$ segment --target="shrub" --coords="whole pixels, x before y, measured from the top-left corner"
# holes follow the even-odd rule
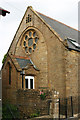
[[[4,65],[4,62],[7,56],[7,54],[5,54],[3,59],[2,62]]]
[[[38,117],[40,116],[40,111],[38,109],[35,113],[32,114],[27,118],[31,118]]]
[[[17,117],[17,120],[18,120],[20,116],[18,108],[14,105],[7,103],[6,103],[2,105],[2,120],[9,120],[7,119],[12,120],[14,117],[16,119]]]
[[[40,91],[40,96],[43,101],[46,97],[46,94],[42,91],[44,90]]]

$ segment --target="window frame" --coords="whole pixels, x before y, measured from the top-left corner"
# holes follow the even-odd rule
[[[12,68],[9,62],[8,61],[8,65],[9,71],[8,69],[9,75],[8,82],[10,86],[11,84],[11,74]]]
[[[34,76],[25,76],[25,88],[28,89],[35,89],[34,82]],[[33,79],[33,88],[31,88],[31,81],[29,80]],[[28,88],[26,88],[26,79],[28,79]]]

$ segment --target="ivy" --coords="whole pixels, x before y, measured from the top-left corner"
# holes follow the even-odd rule
[[[3,59],[2,61],[3,65],[7,56],[7,54],[5,54]]]

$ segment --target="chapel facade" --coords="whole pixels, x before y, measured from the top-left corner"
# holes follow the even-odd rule
[[[80,50],[80,46],[78,43],[79,36],[79,32],[76,30],[64,24],[46,16],[38,12],[34,11],[32,7],[31,6],[27,8],[27,9],[17,30],[12,42],[8,50],[6,59],[2,67],[2,90],[3,100],[9,99],[12,103],[18,103],[16,96],[16,91],[19,90],[36,90],[43,89],[54,90],[58,92],[59,96],[60,97],[77,96],[79,93],[79,66]]]

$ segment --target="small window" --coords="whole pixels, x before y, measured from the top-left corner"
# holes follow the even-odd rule
[[[29,21],[29,16],[28,18],[28,23]]]
[[[25,37],[25,40],[29,39],[28,38],[27,34]]]
[[[32,48],[29,48],[29,52],[31,53],[32,52]]]
[[[28,48],[26,46],[25,48],[26,54],[28,52]]]
[[[26,42],[24,40],[24,46],[26,46]]]
[[[34,77],[32,76],[26,76],[25,79],[25,88],[30,89],[34,89]]]
[[[11,67],[10,63],[8,63],[9,67],[9,85],[11,85]]]
[[[28,88],[28,79],[25,79],[25,88]]]
[[[38,39],[36,36],[35,41],[37,44]]]
[[[29,30],[28,30],[23,38],[22,45],[22,46],[25,51],[25,53],[29,54],[30,53],[31,55],[32,51],[33,53],[36,48],[38,43],[39,38],[36,31],[31,29]]]
[[[34,38],[36,36],[36,32],[34,32],[33,35]]]
[[[33,47],[33,49],[36,49],[36,44],[34,44]]]
[[[22,89],[24,85],[23,77],[22,80]]]
[[[30,88],[33,89],[33,79],[30,79]]]
[[[9,68],[9,83],[11,86],[11,65]]]
[[[33,32],[29,32],[29,36],[31,37],[32,33]]]
[[[31,19],[30,17],[30,21],[31,23]]]
[[[33,44],[33,39],[31,38],[29,38],[28,42],[28,46],[32,46]]]
[[[28,17],[26,17],[26,23],[31,22],[31,15],[28,14]]]

